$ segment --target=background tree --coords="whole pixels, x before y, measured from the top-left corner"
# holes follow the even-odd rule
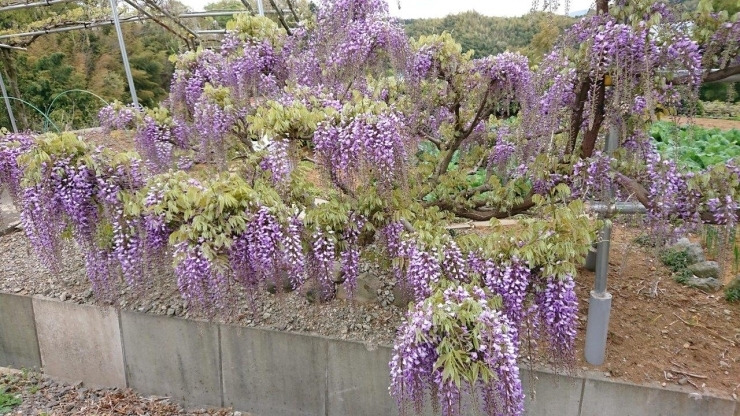
[[[528,48],[537,35],[545,29],[548,33],[538,36],[538,45],[532,45],[531,53],[533,57],[539,53],[543,53],[551,49],[561,30],[573,24],[577,19],[541,12],[534,12],[523,16],[510,18],[485,16],[474,11],[470,11],[454,15],[449,15],[443,18],[425,19],[408,19],[403,21],[405,31],[409,37],[416,38],[423,36],[448,32],[462,45],[464,51],[473,50],[475,59],[491,55],[495,55],[507,51],[520,51]],[[546,35],[555,35],[547,40]]]
[[[29,102],[44,112],[58,94],[74,89],[89,90],[108,101],[129,99],[129,95],[115,31],[112,27],[105,27],[7,40],[12,45],[27,47],[27,51],[3,50],[2,69],[11,94]],[[144,104],[153,106],[165,97],[173,68],[167,57],[182,50],[183,46],[174,35],[152,22],[122,25],[137,90]],[[71,2],[47,7],[39,7],[0,13],[0,33],[16,33],[65,26],[109,18],[110,11],[101,3]],[[59,97],[54,103],[50,117],[60,127],[85,127],[97,124],[96,113],[105,104],[92,95],[78,92],[69,92]],[[49,127],[42,115],[21,102],[13,101],[14,111],[22,129],[44,130]],[[10,127],[6,112],[1,112],[0,124]]]

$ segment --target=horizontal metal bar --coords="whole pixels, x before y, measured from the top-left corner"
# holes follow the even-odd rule
[[[227,16],[232,16],[236,14],[243,13],[249,13],[249,11],[245,9],[241,10],[221,11],[188,12],[178,15],[179,18],[195,18],[206,17]]]
[[[0,12],[8,11],[17,10],[35,7],[40,6],[49,6],[55,4],[74,1],[75,0],[43,0],[45,1],[40,1],[28,3],[21,3],[4,6],[0,8]]]
[[[590,202],[586,205],[586,209],[593,212],[607,216],[607,217],[614,214],[639,214],[646,213],[647,211],[646,207],[639,202],[618,202],[611,204],[596,201],[594,202]]]
[[[88,22],[76,25],[28,32],[0,35],[0,39],[6,39],[20,37],[37,36],[46,34],[66,32],[74,30],[85,29],[110,25],[114,24],[113,19],[93,22]],[[124,19],[120,19],[121,23],[136,22],[148,20],[148,18],[140,16]]]
[[[9,49],[18,50],[27,51],[27,48],[23,47],[14,46],[0,43],[0,49]]]
[[[197,30],[196,33],[199,34],[225,34],[227,30],[223,29],[213,29],[211,30]]]
[[[9,39],[23,37],[37,36],[55,33],[59,33],[76,30],[112,25],[113,20],[102,20],[104,21],[88,22],[71,26],[47,29],[41,29],[36,31],[12,33],[0,35],[0,39]],[[135,16],[129,18],[121,19],[121,23],[136,22],[150,20],[150,18],[145,16]],[[227,31],[220,29],[216,30],[200,30],[192,31],[196,34],[223,34]],[[198,12],[182,13],[176,17],[187,18],[208,17],[195,15]],[[208,16],[228,16],[229,14],[225,12],[214,12]],[[231,12],[231,15],[244,12],[247,10],[239,10]],[[266,13],[275,13],[275,10],[267,10]],[[67,2],[72,0],[63,0]],[[201,12],[204,13],[211,13],[209,12]]]
[[[247,10],[243,9],[228,11],[229,10],[216,11],[194,12],[183,13],[178,15],[177,17],[182,18],[193,18],[208,17],[225,16],[229,16],[241,13],[251,13]],[[265,14],[270,14],[277,13],[277,11],[273,9],[268,9],[270,10],[265,10]],[[283,13],[287,13],[291,11],[288,10],[283,10]]]

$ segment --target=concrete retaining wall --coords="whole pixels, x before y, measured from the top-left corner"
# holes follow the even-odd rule
[[[90,385],[131,387],[143,394],[164,395],[190,406],[230,406],[255,416],[381,416],[398,414],[395,403],[388,393],[388,365],[392,349],[321,337],[149,315],[0,293],[0,367],[41,368],[49,375],[68,380],[81,380]],[[536,370],[532,376],[525,370],[522,375],[527,395],[534,388],[537,397],[527,399],[526,414],[533,416],[641,416],[740,416],[740,404],[731,400],[702,395],[690,389],[641,386],[592,377],[569,377]]]
[[[31,298],[27,297],[0,294],[0,366],[8,366],[18,368],[41,368],[41,362],[33,309]]]
[[[38,343],[44,372],[54,377],[71,381],[82,380],[87,384],[95,386],[127,387],[124,371],[123,352],[118,319],[115,309],[75,304],[37,298],[33,298],[32,304],[35,316]]]

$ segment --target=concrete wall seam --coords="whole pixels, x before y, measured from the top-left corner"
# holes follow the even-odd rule
[[[223,359],[222,346],[221,329],[221,325],[216,324],[217,329],[218,359],[218,366],[220,386],[220,393],[221,407],[225,407],[225,390],[223,372]]]
[[[581,385],[581,392],[579,401],[578,416],[581,416],[582,414],[583,406],[583,402],[585,387],[585,379],[583,379]]]
[[[129,375],[128,367],[126,359],[125,347],[122,324],[121,319],[121,314],[119,310],[117,322],[118,324],[118,331],[121,338],[121,352],[123,359],[125,384],[128,389],[130,387],[128,373]]]
[[[39,371],[41,371],[44,367],[43,359],[41,355],[40,346],[38,339],[38,333],[37,326],[36,322],[37,322],[35,309],[31,300],[31,311],[32,329],[34,336],[36,340],[35,344],[36,348],[36,354],[38,355],[40,364]]]

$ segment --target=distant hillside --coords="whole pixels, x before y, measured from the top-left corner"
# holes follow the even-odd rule
[[[589,11],[589,9],[581,9],[583,10],[571,11],[568,14],[568,16],[573,17],[578,17],[586,15]]]
[[[570,26],[577,20],[571,17],[538,12],[529,14],[519,17],[497,17],[485,16],[473,11],[469,11],[455,15],[450,15],[443,18],[427,19],[411,19],[403,21],[406,32],[410,37],[417,38],[422,35],[439,34],[445,31],[450,32],[457,41],[462,45],[464,50],[474,50],[477,58],[500,53],[506,51],[521,51],[533,58],[550,48],[562,29]]]

